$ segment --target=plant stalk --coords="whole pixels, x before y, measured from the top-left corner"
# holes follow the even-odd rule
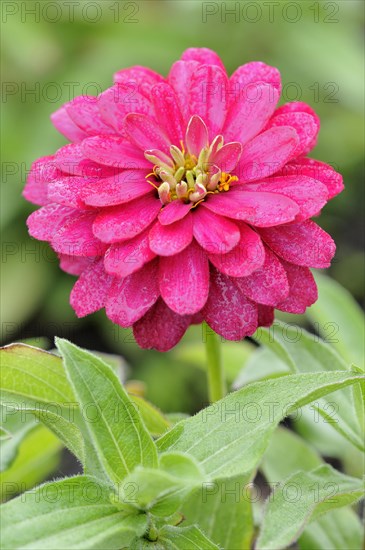
[[[205,341],[207,364],[208,391],[209,401],[213,403],[223,398],[226,394],[226,384],[224,374],[221,352],[221,344],[219,336],[204,323],[203,332],[205,336]]]

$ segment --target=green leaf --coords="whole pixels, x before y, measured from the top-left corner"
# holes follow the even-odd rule
[[[342,508],[330,511],[307,526],[298,542],[300,550],[343,550],[345,549],[358,550],[363,550],[363,526],[358,516],[349,508]]]
[[[205,483],[189,497],[183,505],[182,512],[186,519],[184,524],[197,524],[209,538],[221,548],[228,549],[251,548],[254,532],[251,504],[250,490],[246,480],[240,476],[214,482]]]
[[[280,482],[299,469],[305,471],[309,471],[323,464],[321,457],[308,443],[292,431],[279,426],[272,436],[268,447],[264,456],[260,467],[269,483],[275,483]]]
[[[143,420],[146,427],[151,434],[151,435],[156,437],[160,436],[165,432],[171,427],[171,423],[162,413],[159,409],[142,397],[129,393],[129,398],[135,403],[140,414]]]
[[[342,436],[338,431],[334,430],[331,424],[326,422],[310,405],[302,408],[299,415],[292,418],[295,430],[318,451],[321,455],[339,459],[344,465],[345,471],[356,477],[361,477],[362,473],[362,465],[364,457],[364,453],[358,449]]]
[[[22,344],[13,344],[0,349],[2,367],[0,376],[1,396],[1,401],[32,406],[36,403],[39,408],[44,404],[71,404],[75,402],[75,398],[64,372],[60,358],[48,352]]]
[[[322,370],[326,371],[349,370],[346,363],[331,346],[325,343],[322,339],[315,335],[310,333],[303,328],[296,325],[287,324],[276,320],[270,329],[260,327],[253,336],[257,342],[262,343],[277,355],[280,359],[286,363],[288,367],[295,372],[313,372]]]
[[[159,450],[181,451],[189,453],[203,466],[207,475],[214,479],[223,478],[252,472],[257,466],[265,450],[272,432],[282,419],[302,406],[329,393],[358,382],[362,377],[346,372],[332,372],[328,373],[302,374],[292,375],[251,384],[235,392],[192,417],[177,424],[158,441]]]
[[[324,463],[318,453],[300,437],[290,430],[278,427],[271,439],[260,468],[263,472],[268,483],[273,487],[299,470],[311,471]],[[344,548],[361,549],[362,533],[362,527],[358,517],[352,509],[344,507],[344,508],[332,510],[307,525],[299,540],[299,546],[304,550],[343,550]]]
[[[159,469],[136,467],[133,472],[124,479],[119,498],[122,503],[134,506],[138,509],[158,517],[170,517],[179,510],[184,499],[193,489],[201,485],[204,480],[204,475],[196,462],[188,456],[181,453],[165,453],[160,456]]]
[[[328,465],[323,465],[310,472],[297,472],[287,479],[274,490],[267,503],[263,522],[257,542],[257,550],[274,550],[285,548],[298,539],[306,524],[315,519],[327,511],[354,503],[363,496],[363,485],[361,481],[338,472]]]
[[[287,348],[281,344],[281,343],[278,339],[274,337],[274,326],[280,322],[276,321],[273,326],[268,329],[261,327],[254,333],[253,338],[259,343],[266,346],[270,349],[287,365],[288,369],[294,373],[297,371],[296,365],[294,360],[291,356]],[[298,326],[297,330],[301,330]]]
[[[33,414],[59,438],[64,444],[80,461],[82,465],[85,465],[85,444],[80,430],[76,425],[66,420],[62,417],[49,411],[45,411],[37,409],[32,409],[30,408],[26,410]]]
[[[178,527],[166,526],[160,531],[159,540],[164,543],[167,550],[183,549],[186,550],[195,550],[199,549],[210,550],[218,550],[218,546],[208,539],[197,526],[185,527]]]
[[[344,359],[349,363],[354,363],[360,367],[364,368],[364,315],[361,309],[349,292],[332,279],[316,272],[315,276],[319,294],[319,298],[317,302],[307,310],[307,314],[313,323],[316,329],[322,336],[325,341],[332,344]]]
[[[126,516],[115,507],[110,501],[110,489],[98,483],[95,478],[86,476],[79,476],[45,484],[30,493],[26,493],[4,505],[2,509],[2,540],[4,547],[11,549],[19,548],[39,550],[88,549],[108,548],[110,550],[117,550],[128,545],[137,536],[142,536],[147,526],[146,516],[142,515]]]
[[[307,372],[349,370],[345,362],[332,347],[316,336],[299,327],[276,322],[270,329],[259,329],[255,335],[258,340],[264,338],[267,347],[281,358],[286,357],[287,365],[294,365],[298,372]],[[313,406],[325,420],[330,425],[360,450],[365,450],[363,429],[359,417],[353,391],[359,392],[360,385],[355,388],[346,388],[328,397],[322,398]]]
[[[25,418],[25,414],[10,406],[8,407],[0,407],[1,415],[3,422],[2,428],[7,436],[1,438],[0,445],[0,472],[10,467],[10,466],[17,456],[19,446],[27,435],[36,425],[36,421],[32,418]]]
[[[90,436],[86,426],[86,421],[90,407],[81,413],[77,400],[66,376],[61,357],[23,344],[14,344],[1,349],[0,354],[2,364],[1,377],[1,401],[4,405],[5,410],[14,411],[18,406],[21,410],[30,409],[39,409],[41,418],[46,420],[53,411],[64,418],[63,428],[70,428],[63,434],[60,430],[62,420],[58,424],[58,435],[66,445],[70,446],[70,431],[73,431],[73,445],[72,452],[76,452],[76,448],[81,446],[75,446],[75,438],[79,439],[76,428],[80,430],[85,440],[86,452],[86,469],[90,474],[102,475],[103,468],[100,464],[95,450],[90,440]],[[162,426],[167,423],[157,409],[145,401],[137,400],[137,407],[140,411],[143,419],[147,419],[147,425],[156,430],[162,430]],[[82,461],[83,452],[78,452],[78,458]],[[70,421],[76,425],[74,429],[70,427]],[[160,433],[165,432],[165,428]]]
[[[265,347],[259,347],[251,355],[243,368],[239,373],[233,384],[233,389],[238,389],[250,383],[265,379],[278,377],[289,374],[290,370],[285,362],[276,355],[269,349]]]
[[[248,341],[238,342],[231,342],[222,340],[221,350],[224,369],[228,382],[233,382],[237,375],[256,348],[253,344]],[[184,344],[175,348],[172,353],[174,359],[187,363],[200,368],[206,373],[206,351],[201,341],[197,342],[185,343]]]
[[[12,438],[12,434],[7,430],[3,427],[0,426],[0,442],[7,440],[11,438]],[[1,462],[0,463],[0,472],[1,470]],[[0,459],[1,460],[1,456]]]
[[[42,482],[56,470],[59,465],[62,445],[56,436],[41,424],[33,428],[20,443],[16,457],[11,463],[10,467],[1,473],[1,501],[7,500],[15,495],[30,489],[40,482]]]
[[[85,423],[94,446],[107,474],[116,485],[138,465],[154,467],[157,465],[157,453],[155,445],[142,420],[135,406],[129,398],[114,372],[100,359],[88,352],[81,349],[65,340],[57,339],[56,344],[64,360],[65,367],[81,409],[92,408],[94,416]]]
[[[150,542],[146,540],[137,540],[130,546],[130,550],[143,550],[147,549],[156,550],[219,550],[219,547],[209,540],[197,526],[181,527],[165,526],[159,531],[157,542]]]
[[[1,385],[0,400],[6,411],[20,410],[24,415],[28,409],[39,410],[42,419],[47,419],[49,414],[54,413],[63,417],[67,423],[58,422],[58,434],[64,442],[70,439],[70,431],[73,431],[73,451],[76,451],[75,441],[77,426],[80,430],[84,438],[87,472],[102,475],[102,468],[96,453],[90,441],[84,419],[87,415],[81,414],[75,395],[66,376],[61,357],[55,355],[33,347],[22,344],[13,344],[0,349],[0,355],[2,367],[0,374]],[[75,428],[70,428],[65,434],[61,434],[61,427],[69,427],[70,422],[75,423]],[[80,452],[77,457],[82,460],[84,453]]]

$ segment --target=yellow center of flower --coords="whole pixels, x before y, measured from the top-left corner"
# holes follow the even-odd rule
[[[214,162],[214,156],[223,145],[223,136],[216,136],[211,145],[203,148],[198,157],[186,151],[183,142],[179,148],[173,145],[170,148],[170,155],[154,150],[145,152],[145,157],[154,164],[153,171],[146,176],[148,182],[157,189],[161,201],[164,205],[175,200],[180,200],[186,203],[194,203],[194,207],[204,200],[207,195],[222,192],[228,191],[232,182],[237,181],[237,177],[222,171]]]

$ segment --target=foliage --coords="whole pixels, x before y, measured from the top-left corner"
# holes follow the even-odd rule
[[[82,466],[83,474],[49,482],[2,505],[3,546],[7,548],[150,548],[161,549],[186,548],[250,548],[255,537],[257,550],[284,548],[298,540],[301,547],[327,544],[333,523],[349,521],[354,529],[348,534],[355,548],[360,548],[359,521],[350,507],[361,499],[363,492],[362,481],[356,476],[343,473],[324,463],[317,451],[297,435],[278,425],[286,417],[299,415],[311,405],[318,421],[327,422],[329,415],[322,413],[331,402],[340,404],[330,426],[360,453],[362,434],[362,409],[359,405],[363,376],[360,369],[354,369],[329,346],[301,329],[301,338],[293,343],[293,326],[276,323],[273,333],[262,329],[255,337],[265,344],[266,359],[260,348],[247,354],[246,369],[253,369],[256,362],[276,357],[283,365],[278,375],[271,377],[268,368],[262,370],[262,379],[247,383],[220,401],[203,409],[193,417],[183,418],[174,424],[143,399],[129,394],[118,378],[113,364],[62,339],[55,340],[60,356],[23,344],[15,344],[2,349],[1,401],[6,419],[3,432],[4,468],[14,468],[19,444],[43,424],[76,456]],[[257,535],[253,523],[257,516],[254,480],[259,468],[274,489],[259,515]],[[35,419],[23,425],[19,416],[26,413]],[[237,387],[246,379],[239,373]]]

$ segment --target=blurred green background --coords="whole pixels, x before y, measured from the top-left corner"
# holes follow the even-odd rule
[[[75,278],[60,272],[55,258],[45,243],[39,243],[28,237],[25,223],[26,217],[34,208],[20,196],[31,161],[41,156],[50,154],[67,142],[51,125],[49,115],[63,103],[82,93],[94,95],[111,85],[113,72],[134,64],[146,65],[166,75],[171,65],[188,46],[204,46],[217,50],[230,73],[240,64],[259,59],[280,69],[284,86],[283,101],[301,100],[309,103],[320,114],[322,125],[318,145],[312,156],[335,166],[344,176],[346,190],[326,207],[319,223],[336,239],[339,250],[329,274],[343,284],[360,302],[364,299],[362,242],[363,160],[363,11],[362,2],[348,0],[332,2],[259,2],[139,1],[133,2],[101,0],[95,1],[43,2],[2,1],[2,59],[3,73],[2,108],[2,339],[3,343],[28,338],[64,336],[85,347],[123,355],[130,365],[129,377],[145,380],[147,396],[167,411],[191,411],[200,408],[205,397],[204,376],[200,370],[186,369],[186,362],[179,361],[173,353],[163,355],[139,350],[133,342],[130,332],[113,327],[102,312],[78,321],[67,301]],[[187,340],[202,340],[198,329],[193,329],[186,335]]]

